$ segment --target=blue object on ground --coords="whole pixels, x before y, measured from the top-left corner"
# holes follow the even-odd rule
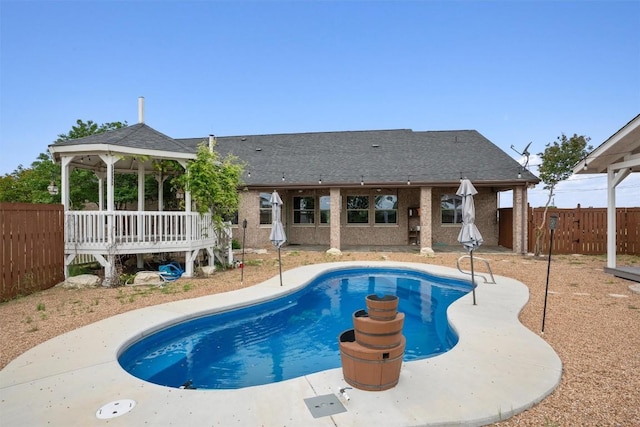
[[[180,278],[184,272],[179,263],[173,261],[168,264],[159,266],[160,277],[165,281],[172,281],[176,280]]]

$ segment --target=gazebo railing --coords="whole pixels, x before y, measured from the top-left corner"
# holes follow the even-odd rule
[[[65,216],[65,236],[67,245],[81,245],[87,247],[101,247],[107,244],[137,244],[152,243],[157,245],[209,241],[218,241],[211,215],[194,213],[162,211],[66,211]]]

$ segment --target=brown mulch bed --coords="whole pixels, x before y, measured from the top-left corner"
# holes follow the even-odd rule
[[[561,383],[555,391],[536,406],[499,424],[505,426],[640,426],[640,295],[631,292],[628,286],[634,283],[603,273],[606,258],[602,256],[557,255],[552,258],[544,338],[555,350],[563,361],[563,375]],[[241,270],[220,271],[210,278],[183,278],[162,288],[128,287],[71,290],[57,287],[0,304],[0,369],[22,353],[44,341],[71,330],[126,311],[157,304],[232,290],[253,285],[278,274],[277,253],[271,251],[266,254],[246,254],[243,286],[239,285]],[[530,288],[530,300],[521,313],[520,321],[534,332],[540,334],[548,259],[504,254],[480,254],[482,258],[488,259],[495,274],[516,278]],[[384,252],[346,252],[339,258],[319,252],[284,249],[283,254],[283,270],[314,263],[357,260],[388,260],[427,263],[454,267],[460,254],[440,253],[430,259],[412,253]],[[640,266],[640,257],[619,257],[618,265]],[[476,263],[477,269],[483,269],[482,264]]]

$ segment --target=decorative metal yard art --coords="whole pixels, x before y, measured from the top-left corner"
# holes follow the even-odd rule
[[[549,250],[548,265],[546,282],[544,303],[542,325],[541,331],[543,335],[544,333],[545,321],[546,315],[547,299],[549,283],[550,268],[553,242],[554,232],[556,228],[557,224],[559,218],[557,214],[551,214],[549,223],[550,231],[550,237]]]
[[[278,193],[274,189],[270,201],[272,205],[272,227],[270,237],[270,239],[273,245],[278,248],[279,269],[280,277],[280,284],[282,287],[282,277],[281,254],[281,247],[286,241],[286,237],[281,219],[282,201]]]
[[[478,192],[469,180],[465,178],[461,182],[456,194],[462,197],[462,226],[457,240],[470,252],[472,292],[473,294],[473,305],[476,305],[474,272],[473,251],[483,243],[483,239],[475,223],[475,209],[473,197]]]

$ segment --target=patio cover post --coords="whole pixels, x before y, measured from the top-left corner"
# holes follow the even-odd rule
[[[615,178],[614,170],[609,167],[607,171],[607,267],[612,268],[616,267],[616,210],[615,187],[613,183]]]
[[[609,165],[607,169],[607,197],[608,201],[607,208],[607,268],[616,268],[617,239],[616,222],[616,204],[615,189],[631,172],[628,167],[622,168],[619,167],[620,163]]]
[[[430,255],[434,254],[432,246],[432,187],[420,187],[420,229],[419,233],[420,247],[420,253],[424,255]]]
[[[520,254],[526,254],[528,250],[527,216],[527,188],[524,186],[513,187],[513,252]]]
[[[340,188],[331,187],[330,192],[330,248],[333,249],[341,250],[341,192]]]

